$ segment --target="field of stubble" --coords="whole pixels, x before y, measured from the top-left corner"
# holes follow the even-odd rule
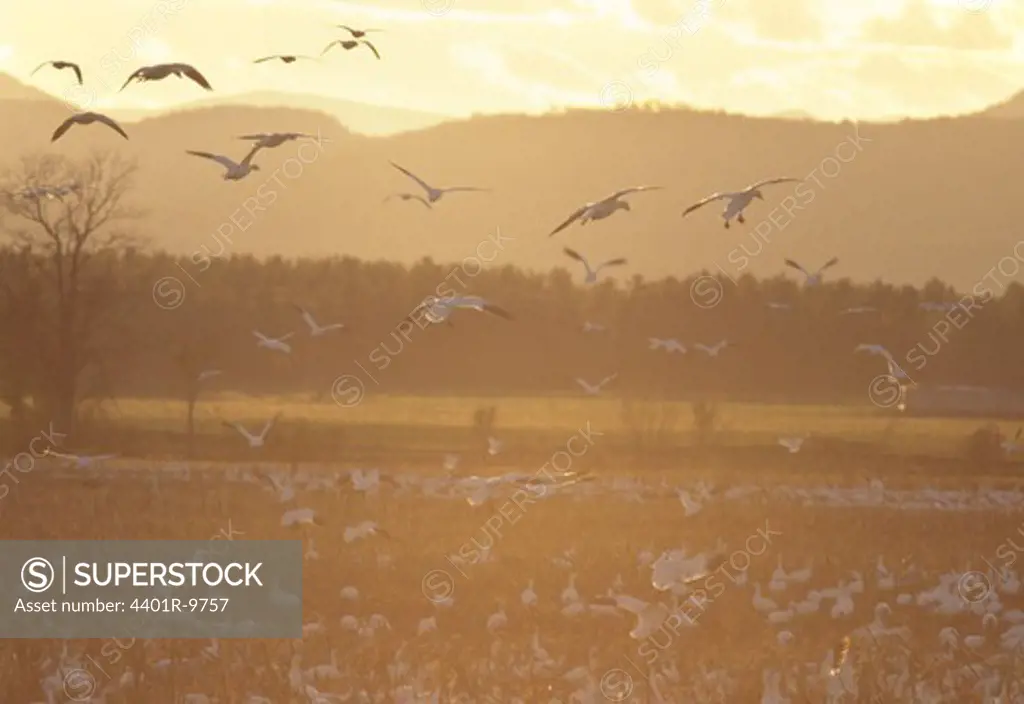
[[[945,652],[937,633],[951,625],[964,635],[983,632],[979,614],[938,615],[896,603],[896,592],[916,593],[936,585],[938,573],[980,568],[1021,522],[1020,514],[799,506],[789,502],[723,498],[721,484],[700,512],[687,517],[675,496],[640,501],[622,494],[585,497],[556,494],[519,506],[500,499],[474,509],[465,500],[432,498],[383,486],[378,496],[353,493],[343,480],[336,489],[303,493],[285,505],[258,483],[225,482],[216,472],[193,473],[187,480],[53,479],[42,471],[28,475],[0,504],[0,535],[6,539],[207,539],[231,527],[238,540],[300,538],[305,541],[304,622],[323,622],[300,640],[220,642],[213,657],[209,640],[137,641],[115,649],[105,641],[6,641],[0,661],[3,702],[95,701],[104,703],[409,701],[522,702],[762,702],[766,672],[781,671],[795,701],[928,701],[918,696],[883,693],[902,672],[938,682],[966,666],[983,671],[988,652]],[[636,618],[599,612],[589,605],[621,579],[621,591],[650,602],[670,600],[651,586],[651,567],[640,567],[640,555],[683,547],[689,553],[708,551],[721,539],[732,563],[723,589],[690,626],[676,624],[639,641],[628,637]],[[850,657],[862,675],[858,696],[828,699],[818,670],[841,637],[871,622],[879,600],[892,606],[891,623],[911,627],[910,655],[855,648]],[[827,599],[819,610],[775,625],[752,606],[755,582],[780,606],[804,600],[810,590],[836,587],[857,569],[866,583],[851,615],[833,619]],[[901,564],[918,574],[910,584],[882,594],[874,583],[878,556],[895,572]],[[812,566],[811,580],[773,593],[766,589],[781,554],[787,571]],[[324,525],[285,530],[280,524],[285,509],[310,506],[324,519]],[[364,520],[374,520],[391,534],[345,543],[343,529]],[[56,664],[62,649],[90,675],[62,684]],[[945,701],[983,701],[965,693],[984,675],[947,685]],[[571,580],[585,609],[566,614]],[[864,671],[889,673],[889,685],[868,685]],[[532,579],[537,605],[524,607],[521,595]],[[1018,609],[1024,599],[1004,594],[1003,608]],[[357,587],[356,600],[339,595],[345,586]],[[794,634],[787,646],[778,643],[780,629]],[[354,631],[341,623],[348,614],[358,620]],[[694,477],[677,477],[671,484],[691,485]],[[329,664],[334,649],[337,669],[312,667]],[[414,691],[439,698],[408,699]]]

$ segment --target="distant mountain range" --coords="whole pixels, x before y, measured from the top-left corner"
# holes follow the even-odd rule
[[[52,130],[69,115],[67,106],[0,74],[0,140],[5,168],[16,167],[20,158],[31,153],[83,156],[95,149],[113,149],[141,164],[131,202],[147,213],[132,228],[155,246],[180,254],[220,249],[212,235],[231,230],[226,252],[294,256],[351,255],[366,259],[463,261],[494,250],[488,242],[498,227],[507,244],[490,266],[514,264],[541,271],[563,266],[578,267],[561,253],[567,244],[593,260],[624,255],[630,262],[617,276],[662,277],[708,269],[741,283],[742,274],[793,276],[782,261],[791,257],[811,268],[837,255],[841,262],[825,276],[921,284],[934,276],[969,290],[1003,261],[1003,284],[1017,275],[1005,264],[1021,237],[1016,210],[998,205],[1016,202],[1024,165],[1006,145],[1024,143],[1024,120],[991,120],[982,115],[891,123],[831,123],[785,118],[761,118],[679,109],[607,111],[575,110],[539,116],[499,115],[453,120],[390,136],[365,136],[329,108],[266,107],[225,104],[181,109],[124,124],[129,142],[101,126],[75,127],[56,144],[49,143]],[[299,166],[296,142],[263,152],[256,159],[262,170],[239,182],[224,182],[220,165],[187,155],[188,148],[242,157],[247,146],[236,137],[249,131],[319,131],[328,138],[311,162]],[[790,185],[769,186],[747,213],[747,224],[723,229],[717,204],[681,218],[683,208],[714,191],[734,189],[773,175],[807,178],[798,191]],[[629,196],[632,210],[548,237],[548,232],[582,204],[622,188],[642,184],[662,185],[665,189]],[[418,186],[388,164],[395,161],[436,185],[472,185],[490,188],[490,193],[450,193],[428,210],[419,202],[381,202],[392,192],[417,192]],[[247,217],[257,194],[274,193]]]

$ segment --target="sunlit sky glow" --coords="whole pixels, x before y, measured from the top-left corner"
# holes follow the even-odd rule
[[[535,112],[568,105],[599,105],[603,86],[613,81],[628,85],[635,100],[656,99],[756,115],[798,110],[825,119],[957,114],[979,109],[1019,91],[1024,70],[1024,3],[1007,0],[654,0],[383,0],[372,5],[332,0],[97,0],[91,3],[37,0],[0,5],[0,69],[23,80],[44,59],[79,61],[101,108],[167,107],[207,96],[195,85],[176,81],[132,87],[114,96],[129,73],[146,62],[183,61],[198,66],[220,95],[258,91],[291,91],[453,115],[514,111]],[[336,23],[386,29],[372,37],[384,59],[378,62],[368,50],[333,51],[318,62],[251,64],[253,59],[272,53],[318,54],[329,40],[343,36]],[[33,85],[59,96],[68,86],[69,74],[42,71],[31,78]]]

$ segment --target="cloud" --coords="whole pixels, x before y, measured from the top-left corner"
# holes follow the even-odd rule
[[[728,0],[730,17],[745,16],[756,35],[768,39],[787,41],[811,41],[822,37],[824,29],[817,7],[821,2],[813,4],[807,0],[778,0],[771,2],[760,0]]]
[[[861,39],[878,43],[927,47],[938,47],[957,50],[999,50],[1012,48],[1014,41],[1013,35],[999,30],[989,13],[971,13],[958,8],[947,11],[948,23],[940,24],[936,17],[939,10],[928,6],[923,0],[909,0],[902,13],[893,18],[880,17],[869,20],[862,26]]]

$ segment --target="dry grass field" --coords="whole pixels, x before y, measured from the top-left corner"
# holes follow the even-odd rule
[[[1009,510],[900,509],[899,505],[830,507],[769,494],[728,495],[729,482],[715,481],[700,510],[687,515],[669,474],[649,479],[647,490],[669,487],[662,497],[597,480],[513,506],[506,493],[473,508],[462,498],[431,498],[414,478],[368,493],[354,492],[346,475],[325,466],[298,468],[327,484],[310,490],[292,473],[297,497],[282,504],[257,473],[248,481],[227,482],[224,472],[173,473],[150,467],[128,472],[57,474],[39,466],[0,501],[0,534],[6,539],[206,539],[230,528],[238,539],[300,539],[304,541],[304,620],[309,627],[302,640],[168,641],[7,641],[0,657],[0,696],[4,702],[96,701],[104,704],[203,702],[561,702],[963,702],[984,701],[980,690],[1012,681],[1016,656],[1000,644],[999,633],[1013,627],[1013,620],[983,626],[982,609],[1009,620],[1024,600],[995,581],[982,600],[951,587],[943,608],[918,603],[919,595],[938,585],[938,574],[984,570],[1000,545],[1015,535],[1022,516]],[[725,557],[722,576],[702,610],[688,609],[693,624],[676,617],[645,638],[630,638],[636,617],[600,604],[612,590],[654,603],[669,603],[669,594],[652,589],[650,560],[668,549],[707,553],[721,541]],[[282,528],[282,513],[296,506],[313,508],[324,519],[322,527]],[[833,648],[845,635],[853,638],[847,674],[823,676]],[[866,631],[882,601],[891,606],[890,627],[908,626],[909,639]],[[810,567],[809,579],[774,592],[767,587],[781,558],[788,573]],[[345,542],[344,528],[373,519],[391,535]],[[987,639],[978,647],[943,645],[939,631],[948,627]],[[850,614],[832,617],[840,599],[808,595],[850,586]],[[777,604],[781,616],[770,617],[753,606],[755,583]],[[602,452],[599,438],[572,469],[586,471]],[[885,590],[875,566],[880,558],[896,577],[895,586]],[[777,671],[786,698],[771,699]],[[522,594],[532,584],[537,604],[524,606]],[[342,598],[346,585],[358,589],[358,598]],[[315,666],[330,663],[333,649],[337,672]],[[247,462],[235,469],[252,473],[260,468]],[[581,606],[571,607],[570,583]],[[796,603],[805,613],[785,613]]]

